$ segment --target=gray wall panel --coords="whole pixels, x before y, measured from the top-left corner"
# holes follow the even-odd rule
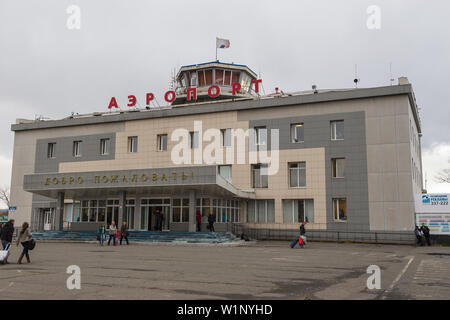
[[[248,127],[267,126],[269,138],[271,129],[279,129],[280,139],[280,150],[311,148],[325,148],[326,166],[326,194],[327,230],[344,231],[348,230],[369,231],[370,227],[368,195],[367,161],[365,127],[365,111],[355,112],[284,118],[265,120],[251,120]],[[347,222],[335,222],[333,215],[333,207],[332,198],[345,197],[347,201]],[[342,157],[346,158],[345,179],[332,179],[331,159]],[[330,122],[335,120],[344,120],[344,140],[338,141],[331,141]],[[292,143],[290,137],[290,124],[304,122],[304,143]],[[268,137],[268,148],[271,148],[270,140]]]

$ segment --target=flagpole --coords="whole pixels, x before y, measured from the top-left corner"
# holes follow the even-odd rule
[[[217,36],[216,39],[216,57],[215,61],[217,61]]]

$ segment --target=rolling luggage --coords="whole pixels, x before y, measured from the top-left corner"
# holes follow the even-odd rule
[[[4,264],[7,259],[9,255],[10,244],[8,244],[5,249],[6,250],[1,250],[0,253],[0,263],[3,264]]]
[[[298,242],[298,239],[296,239],[291,243],[290,247],[291,245],[291,248],[294,248]]]
[[[303,248],[304,244],[305,244],[301,235],[298,240],[299,245]]]

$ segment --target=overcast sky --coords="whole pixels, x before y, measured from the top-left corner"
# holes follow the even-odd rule
[[[10,126],[18,118],[33,119],[38,114],[55,120],[67,116],[72,112],[86,113],[106,110],[111,97],[115,96],[123,106],[129,94],[135,94],[142,103],[146,92],[154,92],[162,105],[164,92],[168,90],[171,72],[183,65],[215,60],[215,36],[231,40],[231,48],[219,50],[219,59],[224,62],[244,63],[261,76],[266,94],[278,86],[285,92],[309,90],[314,83],[320,88],[352,88],[356,63],[361,87],[384,86],[389,84],[391,62],[393,77],[407,76],[412,84],[421,113],[423,140],[424,169],[427,173],[429,192],[450,192],[450,185],[435,184],[433,177],[439,169],[447,166],[450,155],[450,19],[450,0],[375,0],[256,1],[170,0],[159,1],[129,0],[44,0],[34,1],[0,0],[0,185],[9,185],[10,181],[13,138]],[[78,5],[81,11],[81,29],[67,29],[67,21],[70,16],[66,11],[70,5]],[[377,5],[381,10],[381,29],[369,29],[367,7]]]

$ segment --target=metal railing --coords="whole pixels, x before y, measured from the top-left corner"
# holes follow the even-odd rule
[[[414,244],[416,239],[413,232],[370,231],[352,231],[330,230],[320,230],[306,229],[306,235],[308,240],[318,241],[349,242],[385,243],[406,244]],[[240,223],[232,223],[230,230],[235,236],[239,237],[244,234],[251,239],[260,240],[292,240],[299,236],[299,229],[267,228],[252,228]]]

